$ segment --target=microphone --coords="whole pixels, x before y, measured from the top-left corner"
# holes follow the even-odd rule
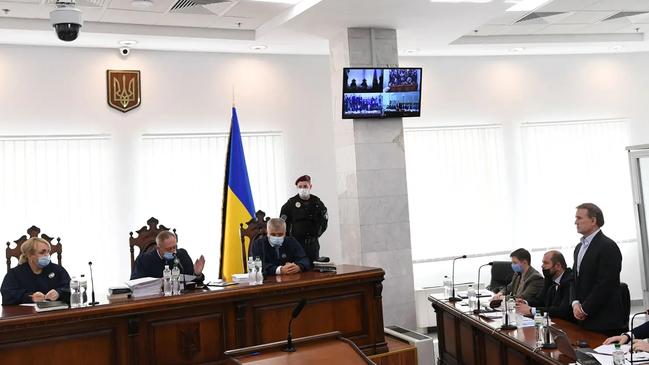
[[[186,287],[186,279],[185,274],[181,271],[184,271],[184,268],[179,259],[176,253],[174,253],[174,258],[173,260],[174,264],[178,266],[180,270],[183,280],[183,290],[182,288],[181,292],[187,292]]]
[[[89,305],[94,306],[100,303],[95,300],[94,281],[92,267],[92,263],[90,260],[88,263],[90,269],[91,285],[91,301],[89,304]]]
[[[477,295],[477,308],[472,312],[475,314],[479,314],[481,313],[480,304],[480,271],[482,267],[488,266],[492,266],[494,262],[489,262],[489,263],[481,265],[478,270],[477,292],[476,297]]]
[[[633,344],[634,338],[633,329],[635,328],[633,324],[636,317],[637,316],[643,314],[649,314],[649,310],[646,310],[641,312],[635,313],[632,317],[631,321],[630,342],[630,346],[631,344],[630,351],[631,355],[630,356],[630,363],[632,364],[634,363],[633,356],[634,351],[633,350]],[[642,361],[647,361],[645,360],[639,360]]]
[[[288,325],[288,329],[287,344],[281,350],[285,352],[295,352],[296,348],[293,346],[292,337],[291,325],[293,320],[298,316],[303,309],[307,302],[308,301],[304,298],[300,300],[297,306],[293,309],[291,318]]]
[[[500,328],[504,330],[513,330],[517,328],[517,326],[510,323],[509,312],[507,300],[506,296],[502,302],[504,307],[503,322],[503,323]]]
[[[448,298],[448,301],[451,302],[456,302],[461,301],[461,298],[456,297],[455,292],[454,277],[454,273],[455,261],[459,259],[464,259],[468,256],[464,255],[463,255],[453,259],[452,274],[452,294],[450,298]]]

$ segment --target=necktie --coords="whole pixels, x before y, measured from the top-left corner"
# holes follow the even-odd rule
[[[581,263],[588,247],[586,240],[583,237],[581,240],[581,244],[580,249],[578,253],[577,262],[577,274],[579,274]]]

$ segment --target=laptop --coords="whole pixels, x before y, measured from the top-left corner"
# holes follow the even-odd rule
[[[572,361],[576,361],[582,365],[602,365],[596,358],[589,354],[589,352],[595,352],[591,349],[579,349],[575,350],[571,344],[565,332],[555,328],[552,329],[557,332],[553,334],[554,336],[554,341],[557,345],[560,352],[566,356]]]

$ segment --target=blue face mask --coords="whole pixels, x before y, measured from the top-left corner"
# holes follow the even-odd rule
[[[43,256],[38,259],[37,264],[38,267],[43,268],[50,264],[51,260],[50,256],[48,254],[47,256]]]
[[[521,265],[520,264],[516,264],[512,263],[511,265],[512,269],[515,273],[522,273],[523,271],[523,269]]]
[[[274,236],[269,236],[268,238],[271,245],[271,246],[276,247],[281,247],[283,243],[284,240],[284,236],[280,237]]]
[[[170,252],[166,252],[163,254],[163,258],[168,261],[170,261],[174,259],[174,253]]]

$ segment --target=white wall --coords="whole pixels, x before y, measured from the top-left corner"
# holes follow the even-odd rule
[[[238,116],[242,132],[261,131],[281,131],[285,145],[286,189],[280,202],[295,193],[294,178],[307,172],[314,180],[313,193],[321,197],[329,209],[330,224],[321,241],[321,253],[338,261],[340,256],[337,198],[335,188],[335,167],[331,110],[328,58],[320,56],[293,56],[135,51],[126,59],[119,57],[117,50],[43,47],[0,46],[0,135],[22,135],[107,133],[111,135],[115,146],[117,211],[112,222],[99,222],[97,229],[110,237],[110,247],[94,247],[91,238],[86,242],[66,242],[64,232],[55,233],[62,236],[64,244],[64,264],[71,272],[85,271],[87,259],[77,262],[65,261],[65,252],[87,251],[87,258],[94,260],[96,273],[112,279],[99,279],[98,287],[126,279],[130,269],[128,261],[128,232],[144,225],[149,216],[133,216],[138,137],[144,133],[205,132],[228,132],[230,123],[233,86],[235,91]],[[142,106],[125,114],[108,107],[106,100],[106,69],[141,69],[142,87]],[[220,222],[216,222],[207,238],[215,252],[219,252]],[[17,229],[14,237],[0,237],[0,243],[17,238],[30,225],[40,223],[29,221]],[[218,276],[218,262],[208,262],[205,269],[210,279]],[[277,217],[280,207],[257,207]],[[192,242],[184,241],[184,245],[195,258],[200,254],[192,249]],[[42,227],[54,234],[56,227]],[[174,226],[174,222],[166,222],[159,216],[164,225]],[[180,233],[188,230],[175,226]],[[0,273],[4,276],[4,264]]]
[[[422,117],[404,119],[404,126],[421,126],[501,123],[507,126],[516,126],[523,122],[532,122],[615,118],[628,118],[631,131],[629,144],[640,144],[649,143],[649,75],[646,71],[646,66],[649,62],[649,53],[632,54],[537,56],[468,57],[411,57],[402,59],[399,65],[423,67]],[[630,284],[633,299],[642,299],[636,243],[622,243],[623,265],[622,280]],[[432,264],[425,264],[415,269],[415,287],[441,285],[441,277],[451,271],[450,261]],[[472,263],[486,262],[497,257],[458,263],[456,276],[459,281],[476,281],[476,266]],[[572,265],[572,251],[567,244],[578,244],[578,236],[575,232],[574,242],[556,244],[563,247],[568,263]],[[535,267],[540,268],[541,253],[534,253],[532,259]],[[544,226],[540,222],[538,232],[529,232],[530,235],[541,234]],[[597,171],[584,171],[586,175],[590,173],[596,178]],[[629,195],[628,199],[630,210],[633,201]],[[573,221],[569,217],[565,224],[572,225]],[[522,241],[517,246],[526,246]]]

